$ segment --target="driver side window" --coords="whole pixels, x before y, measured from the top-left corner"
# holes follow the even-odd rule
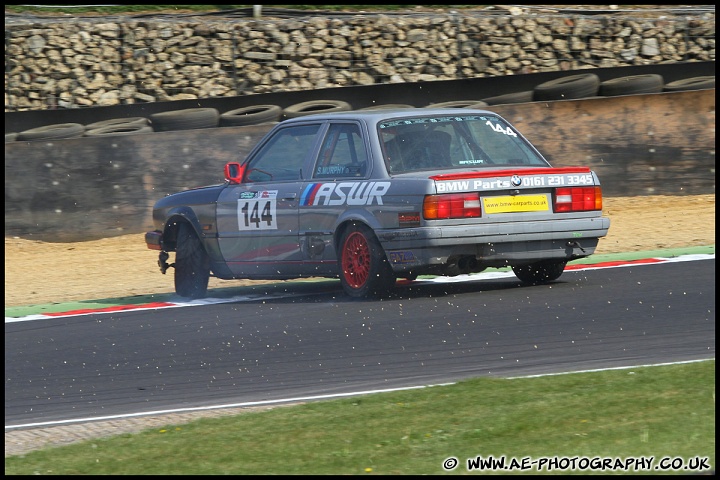
[[[282,129],[275,133],[249,163],[245,180],[249,182],[280,181],[295,181],[301,179],[301,171],[305,160],[312,150],[315,143],[317,133],[320,128],[320,124],[295,126]]]

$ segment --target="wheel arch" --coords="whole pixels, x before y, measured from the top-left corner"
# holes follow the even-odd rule
[[[339,218],[334,230],[333,239],[333,245],[335,250],[339,255],[340,247],[340,241],[344,233],[349,226],[354,223],[363,225],[369,229],[378,239],[379,242],[380,239],[376,232],[380,225],[379,221],[372,215],[369,212],[362,210],[348,212],[340,218]]]
[[[201,226],[196,214],[190,207],[181,207],[170,211],[167,219],[164,225],[162,236],[163,240],[162,244],[164,251],[175,251],[177,244],[178,229],[181,223],[189,224],[193,229],[198,238],[203,238]]]

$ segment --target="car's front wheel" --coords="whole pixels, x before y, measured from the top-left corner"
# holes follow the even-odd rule
[[[176,294],[193,299],[205,297],[209,281],[210,267],[209,258],[193,228],[189,224],[181,223],[178,228],[174,277]]]
[[[344,291],[350,296],[356,298],[381,296],[388,293],[394,286],[396,279],[395,275],[378,240],[369,228],[353,222],[344,232],[340,241],[340,278]]]
[[[524,283],[534,285],[547,283],[555,280],[561,276],[567,263],[566,261],[560,262],[544,261],[528,265],[518,266],[512,266],[513,273]]]

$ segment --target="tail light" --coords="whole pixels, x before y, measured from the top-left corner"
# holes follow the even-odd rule
[[[591,187],[569,187],[557,188],[554,193],[554,212],[572,212],[587,211],[602,210],[602,192],[601,187],[597,186]]]
[[[479,195],[478,193],[454,193],[456,194],[428,195],[424,198],[423,208],[423,215],[425,219],[443,219],[466,218],[481,217],[481,209]]]

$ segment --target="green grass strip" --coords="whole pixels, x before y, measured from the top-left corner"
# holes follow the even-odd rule
[[[532,461],[569,458],[607,459],[652,458],[656,468],[663,457],[689,462],[696,458],[715,468],[715,361],[711,360],[691,363],[528,378],[480,378],[449,385],[315,402],[155,428],[136,434],[126,434],[5,458],[5,474],[103,475],[168,475],[249,474],[352,475],[444,474],[443,462],[450,457],[458,458],[458,466],[450,473],[467,474],[468,459],[487,458]],[[585,471],[556,468],[538,473],[567,474],[576,473],[633,474],[678,472],[623,470]],[[508,470],[493,473],[532,473],[536,470]]]

